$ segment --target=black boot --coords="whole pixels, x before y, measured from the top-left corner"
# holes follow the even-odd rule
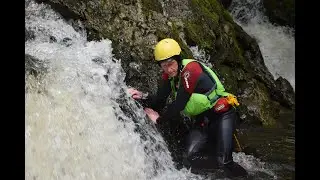
[[[222,169],[224,170],[226,177],[230,178],[241,177],[246,177],[248,174],[246,170],[241,166],[235,162],[233,162],[233,161],[229,163],[224,165],[224,167]]]

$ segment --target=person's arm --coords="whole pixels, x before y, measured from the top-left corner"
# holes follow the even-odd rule
[[[165,107],[167,98],[170,94],[171,90],[170,81],[167,79],[163,79],[160,83],[159,87],[156,94],[154,95],[149,95],[145,98],[147,99],[141,99],[141,101],[144,105],[145,107],[149,107],[155,110],[155,111],[159,111]]]
[[[185,90],[183,87],[181,88],[182,85],[181,84],[179,90],[178,88],[177,96],[176,100],[172,102],[172,103],[167,106],[167,110],[164,113],[160,114],[160,116],[157,120],[156,122],[158,123],[163,121],[164,120],[171,119],[179,116],[181,111],[184,109],[191,95],[186,91]]]

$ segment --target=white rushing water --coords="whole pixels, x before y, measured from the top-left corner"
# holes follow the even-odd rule
[[[133,101],[125,94],[127,87],[124,81],[125,74],[121,67],[120,60],[114,59],[112,52],[112,42],[107,39],[99,41],[87,41],[85,31],[77,31],[67,22],[47,6],[42,4],[37,4],[32,1],[26,1],[25,6],[26,14],[25,21],[27,30],[34,32],[35,38],[25,43],[25,52],[42,62],[48,70],[38,80],[32,76],[26,77],[25,107],[25,171],[27,180],[53,179],[66,180],[94,179],[101,180],[111,179],[124,180],[174,180],[205,179],[200,176],[191,173],[185,169],[177,170],[174,166],[171,156],[163,139],[145,117],[142,109],[137,107]],[[265,172],[264,165],[256,159],[250,156],[235,153],[235,160],[244,166],[250,173]],[[124,113],[120,106],[124,106],[129,113]],[[273,173],[268,171],[266,173],[273,177]],[[91,60],[98,59],[99,63]]]
[[[268,69],[274,77],[275,79],[281,76],[289,81],[293,88],[295,89],[295,40],[293,34],[293,29],[286,27],[273,25],[265,16],[262,11],[262,0],[233,0],[230,9],[235,21],[250,35],[256,39],[258,43],[266,65]]]

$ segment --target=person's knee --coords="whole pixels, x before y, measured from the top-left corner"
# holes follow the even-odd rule
[[[191,156],[191,155],[195,154],[204,149],[207,143],[207,140],[208,136],[204,133],[198,130],[194,130],[190,132],[186,139],[186,152],[187,156]]]

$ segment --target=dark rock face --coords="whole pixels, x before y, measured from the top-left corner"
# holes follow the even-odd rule
[[[232,0],[219,0],[219,1],[223,6],[225,9],[228,9],[230,6],[232,2]]]
[[[294,28],[295,28],[295,0],[263,0],[263,4],[266,11],[266,15],[268,16],[270,21],[276,24],[283,26],[288,26]]]
[[[233,20],[230,14],[221,4],[228,6],[228,1],[206,0],[179,0],[163,1],[163,4],[153,0],[130,0],[126,1],[110,0],[99,1],[71,0],[38,0],[52,5],[54,9],[67,19],[77,19],[81,20],[88,34],[88,40],[99,40],[103,38],[111,39],[115,58],[121,59],[122,66],[126,74],[126,83],[143,91],[155,93],[160,76],[160,67],[153,62],[153,48],[158,41],[166,37],[171,37],[178,41],[182,48],[182,57],[187,58],[194,58],[189,47],[196,45],[205,51],[210,57],[208,62],[219,77],[227,90],[237,96],[240,102],[239,113],[243,121],[253,125],[269,127],[279,127],[288,126],[284,123],[290,122],[292,116],[280,116],[284,110],[288,114],[294,114],[295,104],[294,93],[289,83],[282,78],[275,80],[265,65],[258,45],[255,39],[251,37],[239,26]],[[173,135],[163,134],[171,142],[176,142],[186,130],[181,126],[173,132],[179,135]],[[67,38],[65,44],[72,43]],[[179,149],[175,144],[172,150]]]

